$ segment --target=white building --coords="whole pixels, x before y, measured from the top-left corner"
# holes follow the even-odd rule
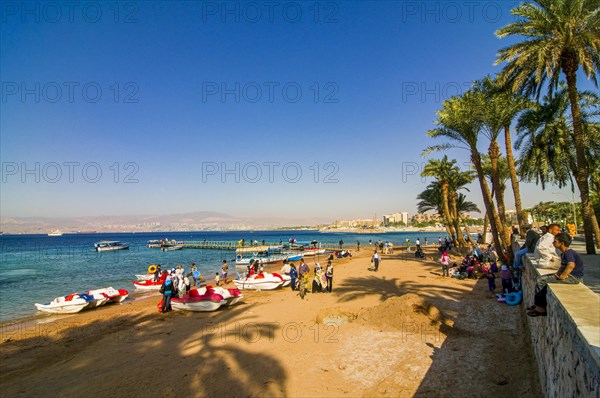
[[[401,222],[405,225],[409,224],[408,223],[408,212],[400,212],[402,213],[397,213],[385,215],[383,215],[383,222],[384,226],[387,226],[393,223],[397,223]]]

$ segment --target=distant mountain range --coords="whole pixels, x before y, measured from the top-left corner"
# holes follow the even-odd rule
[[[154,232],[210,230],[231,230],[268,229],[300,225],[314,225],[323,224],[324,220],[315,218],[311,219],[271,217],[236,217],[224,213],[205,211],[198,211],[189,213],[162,215],[140,215],[72,217],[0,217],[0,230],[4,233],[18,234],[23,233],[45,234],[53,230],[58,229],[65,233],[71,233],[91,231],[100,232]]]

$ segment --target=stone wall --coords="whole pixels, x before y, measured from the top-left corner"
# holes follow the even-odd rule
[[[530,331],[532,344],[538,367],[541,387],[545,397],[600,397],[600,297],[583,284],[569,285],[548,284],[548,317],[529,317],[524,314]],[[522,277],[523,293],[523,308],[533,304],[536,279],[539,275],[556,272],[553,270],[535,268],[533,255],[526,255],[523,260],[525,270]]]

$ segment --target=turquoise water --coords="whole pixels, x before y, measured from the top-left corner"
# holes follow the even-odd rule
[[[148,240],[165,238],[186,241],[229,241],[236,242],[240,239],[272,242],[287,241],[292,237],[300,241],[309,241],[315,239],[321,242],[336,243],[341,239],[353,250],[358,239],[364,249],[370,240],[391,241],[396,246],[403,245],[407,237],[413,242],[419,236],[422,242],[426,236],[431,243],[437,242],[438,236],[446,236],[441,233],[406,232],[382,234],[356,234],[322,233],[315,231],[279,231],[194,232],[156,233],[68,234],[58,237],[49,237],[45,235],[0,235],[0,323],[37,314],[33,303],[47,303],[56,297],[103,287],[112,286],[118,289],[126,289],[132,294],[135,290],[131,282],[136,279],[134,274],[144,274],[150,264],[161,264],[163,269],[183,265],[189,270],[190,263],[195,262],[206,279],[212,278],[219,269],[223,259],[234,264],[235,251],[187,249],[167,252],[145,247]],[[131,244],[130,249],[111,252],[95,252],[93,244],[101,240],[117,240]]]

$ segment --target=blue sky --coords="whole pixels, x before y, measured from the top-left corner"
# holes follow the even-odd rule
[[[366,217],[399,211],[416,212],[416,196],[428,184],[414,172],[426,162],[420,152],[435,142],[426,136],[444,99],[466,90],[470,82],[501,70],[494,66],[496,52],[511,41],[497,39],[493,32],[513,20],[508,10],[518,2],[354,1],[346,2],[75,2],[2,2],[0,152],[2,163],[1,215],[6,216],[72,216],[122,214],[165,214],[196,211],[218,211],[234,215],[316,217],[326,220]],[[522,193],[526,207],[543,200],[570,200],[570,192],[554,195],[535,186],[525,186]],[[466,165],[467,154],[458,150],[447,153]],[[474,185],[469,198],[482,206],[478,187]],[[506,195],[510,208],[512,191]]]

